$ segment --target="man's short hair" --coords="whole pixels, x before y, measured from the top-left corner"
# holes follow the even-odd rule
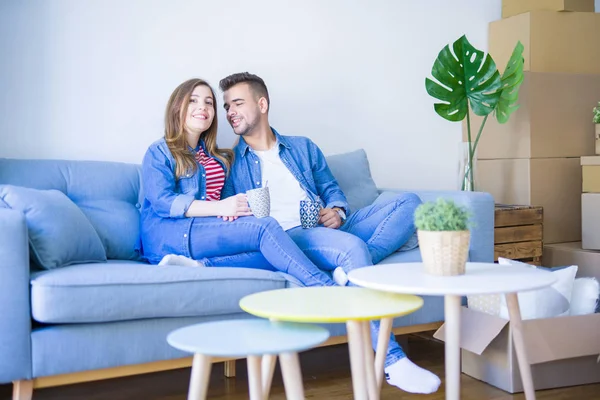
[[[247,83],[251,89],[257,97],[257,98],[264,97],[266,98],[268,104],[270,105],[270,101],[268,91],[266,85],[262,79],[256,75],[246,72],[236,73],[228,76],[222,79],[219,84],[220,89],[224,92],[236,85],[242,83]]]

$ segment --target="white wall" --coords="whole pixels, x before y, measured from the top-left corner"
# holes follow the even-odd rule
[[[3,0],[0,9],[0,157],[111,160],[139,163],[149,143],[161,136],[164,107],[172,90],[182,81],[195,76],[206,78],[216,89],[220,78],[233,72],[250,71],[264,77],[272,97],[271,122],[281,133],[310,136],[328,155],[364,147],[369,156],[375,180],[380,186],[422,189],[452,189],[456,188],[460,125],[443,120],[433,110],[434,99],[425,92],[424,79],[429,73],[440,48],[465,34],[476,47],[487,50],[487,23],[500,18],[501,0],[318,0],[288,1],[276,0],[230,1],[171,0]],[[220,145],[229,147],[235,139],[220,110]]]

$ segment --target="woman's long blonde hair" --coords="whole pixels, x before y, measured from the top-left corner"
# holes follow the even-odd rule
[[[197,168],[195,156],[188,148],[186,137],[186,114],[192,92],[198,86],[202,85],[209,88],[213,97],[214,118],[212,123],[208,129],[201,134],[200,140],[204,141],[207,153],[223,162],[228,174],[233,158],[233,151],[229,149],[222,149],[218,148],[216,139],[218,126],[216,104],[216,99],[213,88],[205,81],[201,79],[190,79],[177,87],[171,95],[166,108],[165,119],[165,140],[176,162],[176,167],[175,176],[179,178],[191,172],[195,172]]]

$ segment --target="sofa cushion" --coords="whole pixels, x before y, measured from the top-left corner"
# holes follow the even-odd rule
[[[379,194],[377,187],[371,175],[370,168],[366,153],[362,148],[348,153],[333,155],[326,157],[327,164],[347,198],[351,212],[372,204]]]
[[[416,248],[410,250],[399,252],[395,252],[390,255],[382,260],[379,264],[405,263],[422,262],[422,258],[421,256],[420,249]]]
[[[140,191],[140,166],[126,163],[95,161],[39,160],[0,159],[0,184],[9,184],[39,189],[56,189],[67,195],[85,214],[95,229],[105,248],[106,255],[108,259],[139,260],[139,255],[135,248],[139,242],[139,212],[142,195]]]
[[[243,296],[260,291],[284,288],[293,285],[286,279],[288,275],[277,272],[244,268],[220,268],[165,266],[160,267],[133,261],[110,261],[102,264],[85,264],[32,274],[32,314],[35,320],[45,323],[75,323],[102,322],[148,318],[199,316],[207,316],[241,312],[238,303]]]
[[[106,260],[106,253],[100,238],[89,221],[79,208],[64,194],[57,190],[40,190],[10,185],[0,185],[0,202],[13,209],[20,211],[24,214],[26,221],[31,255],[36,264],[45,269],[52,269],[80,263],[102,262]]]

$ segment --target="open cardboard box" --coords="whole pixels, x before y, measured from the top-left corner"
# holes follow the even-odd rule
[[[579,385],[600,382],[600,313],[586,315],[527,320],[523,321],[523,332],[528,359],[531,365],[534,387],[537,390]],[[461,330],[460,341],[462,360],[462,372],[479,380],[483,381],[510,393],[517,393],[523,390],[509,321],[495,316],[463,307],[461,311]],[[445,333],[445,324],[433,336],[438,339],[444,341]]]

